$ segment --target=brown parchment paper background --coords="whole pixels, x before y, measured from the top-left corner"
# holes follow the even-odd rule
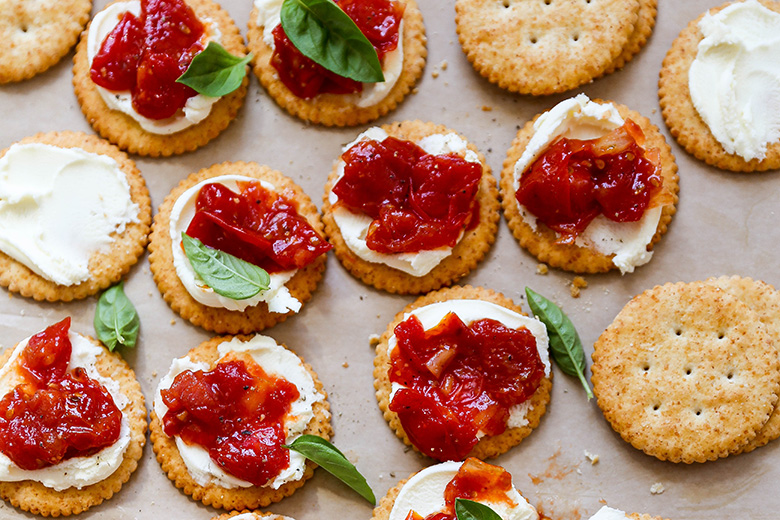
[[[612,431],[594,402],[587,402],[578,382],[556,370],[551,403],[538,429],[517,447],[495,460],[513,473],[515,484],[532,503],[555,519],[587,519],[605,503],[617,508],[677,519],[741,518],[772,519],[780,517],[780,440],[746,455],[690,466],[661,462],[634,449]],[[616,273],[586,276],[589,285],[576,300],[568,294],[573,275],[552,269],[547,276],[536,275],[537,261],[518,246],[502,218],[497,241],[485,261],[463,282],[493,288],[523,305],[523,288],[527,285],[559,302],[579,329],[590,363],[593,342],[632,295],[667,281],[690,281],[723,274],[738,274],[780,284],[778,263],[780,172],[738,174],[719,171],[693,159],[671,141],[679,165],[680,193],[678,212],[649,264],[624,277]],[[496,88],[473,71],[456,40],[453,0],[420,1],[427,29],[429,59],[419,90],[379,123],[418,118],[444,124],[464,134],[485,154],[496,175],[519,125],[561,100],[583,91],[591,97],[616,100],[652,119],[670,141],[657,101],[657,81],[662,59],[681,28],[719,0],[661,0],[656,28],[647,46],[624,69],[567,94],[537,98],[515,95]],[[374,398],[370,334],[380,334],[395,314],[414,298],[386,294],[369,288],[349,276],[331,254],[323,282],[300,314],[266,333],[303,355],[319,374],[331,398],[336,445],[360,468],[379,498],[398,481],[432,462],[404,447],[384,422]],[[194,153],[166,159],[135,159],[149,186],[155,209],[170,189],[191,172],[225,160],[256,161],[280,170],[297,181],[320,207],[326,177],[342,146],[365,128],[331,129],[308,125],[288,116],[269,98],[252,75],[247,100],[238,117],[219,138]],[[158,294],[145,255],[126,278],[125,290],[138,309],[142,324],[139,345],[122,353],[137,374],[148,401],[171,361],[210,336],[174,314]],[[79,109],[71,84],[71,54],[53,69],[26,82],[0,86],[0,148],[40,131],[77,130],[93,133]],[[208,519],[220,513],[187,498],[166,479],[147,444],[138,470],[115,498],[81,515],[81,519]],[[5,348],[69,314],[73,317],[73,329],[90,335],[96,298],[65,304],[38,303],[0,290],[0,343]],[[305,520],[370,518],[373,508],[321,469],[299,492],[266,510]],[[245,34],[251,0],[226,0],[222,3]],[[0,503],[0,520],[33,517]],[[583,451],[599,454],[600,462],[592,466]],[[666,490],[661,494],[651,494],[650,487],[660,481]],[[103,8],[107,0],[96,0],[93,13]]]

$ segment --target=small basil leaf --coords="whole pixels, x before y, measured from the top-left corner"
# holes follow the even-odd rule
[[[140,327],[140,320],[135,308],[123,291],[123,281],[102,293],[97,304],[93,323],[97,337],[111,352],[119,345],[130,347],[135,347]]]
[[[383,82],[384,78],[380,61],[375,49],[350,17],[331,0],[284,0],[280,14],[282,28],[295,47],[304,55],[328,70],[341,76],[362,82]]]
[[[236,90],[241,84],[246,73],[245,67],[253,57],[251,53],[243,58],[230,54],[218,43],[211,41],[204,50],[195,56],[187,69],[176,81],[190,87],[200,94],[212,97],[219,97],[224,96]]]
[[[241,300],[253,297],[261,291],[269,289],[270,278],[267,272],[261,268],[227,253],[204,245],[201,241],[182,232],[182,242],[185,253],[197,275],[211,288],[218,294],[236,300]]]
[[[373,505],[377,502],[375,496],[365,479],[337,448],[328,441],[320,437],[312,435],[302,435],[294,440],[290,445],[284,445],[288,449],[298,452],[308,459],[314,462],[346,484]]]
[[[502,520],[500,516],[492,509],[488,506],[468,499],[456,498],[455,503],[456,520]]]
[[[533,314],[545,324],[548,333],[552,357],[564,373],[568,375],[578,377],[586,392],[587,398],[590,399],[594,397],[585,376],[586,363],[584,351],[581,340],[573,324],[557,305],[526,286],[525,290],[529,306]]]

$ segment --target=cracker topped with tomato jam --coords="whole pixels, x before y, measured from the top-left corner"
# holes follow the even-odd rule
[[[548,265],[579,273],[593,273],[619,269],[622,273],[633,272],[634,268],[650,261],[653,246],[665,232],[676,209],[678,186],[677,166],[670,149],[661,133],[648,119],[622,105],[605,101],[592,101],[581,94],[559,104],[530,121],[518,132],[503,164],[500,183],[503,209],[510,228],[522,247]]]

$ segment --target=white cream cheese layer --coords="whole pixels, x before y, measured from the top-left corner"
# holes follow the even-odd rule
[[[454,478],[461,466],[462,462],[444,462],[424,469],[412,476],[402,487],[396,499],[387,520],[405,520],[410,511],[414,511],[424,517],[443,510],[445,506],[444,492],[448,483]],[[515,505],[511,506],[504,502],[480,502],[492,509],[504,520],[537,520],[539,516],[535,509],[514,487],[507,493],[508,497]]]
[[[694,106],[716,139],[728,153],[736,154],[746,160],[764,159],[768,144],[780,141],[780,36],[780,14],[768,9],[755,0],[734,3],[714,14],[706,13],[698,25],[704,37],[699,43],[697,54],[689,69],[689,91]]]
[[[377,83],[363,83],[363,90],[359,93],[342,95],[352,103],[362,108],[372,106],[383,100],[391,91],[401,74],[403,67],[403,21],[399,24],[398,44],[395,50],[386,53],[382,64],[382,69],[385,81]],[[280,13],[283,0],[254,0],[254,5],[258,12],[257,24],[264,27],[263,42],[272,49],[276,49],[272,32],[276,26],[280,24]]]
[[[235,192],[239,192],[238,182],[260,182],[265,189],[276,191],[275,187],[268,182],[245,176],[229,175],[208,179],[199,183],[186,191],[177,199],[171,211],[169,232],[172,243],[173,262],[177,275],[188,292],[197,302],[212,307],[221,307],[229,310],[242,311],[261,302],[266,302],[270,312],[285,313],[290,311],[297,312],[301,307],[301,302],[292,296],[284,284],[294,276],[297,270],[291,270],[270,274],[270,288],[250,298],[242,300],[234,300],[217,294],[200,279],[193,269],[181,245],[181,233],[186,231],[195,213],[197,196],[204,185],[218,183]]]
[[[112,91],[96,85],[97,90],[109,109],[120,111],[133,119],[147,132],[162,135],[172,134],[199,123],[209,115],[212,105],[221,98],[198,94],[189,98],[182,110],[173,116],[162,120],[156,120],[144,117],[136,111],[132,105],[132,99],[130,91]],[[127,11],[138,17],[141,11],[140,0],[130,0],[126,2],[119,2],[111,4],[103,10],[96,14],[90,25],[87,40],[87,54],[90,67],[94,58],[99,52],[103,42]],[[220,42],[221,35],[217,25],[209,19],[205,18],[201,20],[205,29],[205,41],[211,41]]]
[[[596,514],[592,516],[589,520],[627,520],[629,517],[623,511],[605,506],[603,506]]]
[[[60,491],[73,487],[80,489],[106,479],[121,465],[125,451],[131,440],[130,429],[126,414],[126,409],[130,403],[117,382],[100,374],[95,367],[96,359],[104,351],[85,337],[73,332],[68,333],[73,348],[67,371],[71,372],[78,367],[83,368],[89,377],[105,387],[122,413],[119,439],[114,444],[89,457],[74,457],[52,466],[37,470],[23,470],[4,454],[0,452],[0,482],[14,482],[26,480],[36,481],[56,491]],[[19,357],[26,346],[30,338],[26,338],[16,346],[9,359],[0,371],[0,399],[12,390],[24,380],[19,372]]]
[[[60,285],[69,286],[83,282],[90,277],[88,266],[91,255],[106,250],[114,241],[116,233],[122,233],[128,223],[138,222],[138,205],[132,201],[126,176],[112,157],[90,153],[77,148],[64,148],[38,143],[14,144],[0,160],[0,250],[41,276]]]
[[[366,215],[355,213],[344,207],[335,205],[339,198],[331,190],[328,194],[328,199],[333,209],[334,219],[340,230],[347,247],[361,259],[368,262],[384,264],[413,276],[421,277],[427,274],[452,253],[452,248],[444,247],[413,253],[384,254],[369,249],[366,240],[367,233],[373,218]],[[445,135],[435,134],[424,138],[416,143],[428,154],[436,155],[455,153],[462,155],[468,162],[479,163],[479,155],[467,148],[468,143],[453,132]],[[383,141],[389,135],[380,127],[372,127],[362,133],[352,142],[343,147],[343,153],[359,142],[369,140]],[[337,177],[334,186],[344,175],[345,162],[339,158],[337,165]]]
[[[288,444],[301,435],[314,416],[313,405],[324,400],[324,395],[316,389],[315,383],[298,356],[276,343],[272,338],[260,334],[247,341],[243,341],[238,338],[220,344],[218,350],[221,361],[229,352],[241,352],[249,354],[256,363],[269,375],[283,378],[295,385],[300,393],[299,397],[292,405],[284,424],[287,431],[286,442]],[[190,475],[196,483],[202,486],[215,485],[226,488],[250,487],[254,485],[224,472],[210,457],[207,450],[197,445],[189,445],[176,436],[175,442]],[[189,357],[174,359],[169,371],[160,382],[154,398],[154,410],[161,422],[168,410],[161,397],[161,390],[170,388],[176,376],[186,370],[200,370],[207,371],[211,368],[206,364],[192,362]],[[290,465],[265,486],[277,489],[285,483],[298,480],[304,475],[306,458],[290,449]]]
[[[527,328],[533,335],[536,341],[536,349],[543,364],[545,377],[549,377],[551,368],[548,351],[549,342],[545,324],[534,318],[529,318],[497,304],[481,300],[448,300],[415,309],[404,315],[404,321],[413,315],[419,319],[425,331],[436,327],[449,312],[453,312],[468,326],[475,321],[487,318],[495,320],[509,328],[516,329],[523,327]],[[510,416],[507,422],[508,429],[528,425],[527,416],[530,406],[530,401],[526,401],[510,408]],[[388,339],[388,356],[392,356],[393,351],[397,345],[397,340],[394,334]],[[393,383],[390,398],[391,402],[395,392],[404,387],[397,383]],[[480,433],[478,437],[485,435]]]
[[[590,101],[586,95],[580,94],[575,97],[563,101],[539,117],[534,124],[534,133],[514,169],[514,192],[518,190],[523,172],[560,136],[581,140],[598,138],[623,125],[624,121],[614,106],[610,103],[600,104]],[[633,272],[634,268],[646,264],[652,257],[652,251],[646,251],[655,234],[662,211],[662,207],[655,207],[646,211],[640,220],[633,222],[614,222],[600,213],[576,239],[576,245],[594,250],[606,256],[613,255],[612,263],[620,269],[622,274]],[[525,222],[536,231],[537,219],[526,207],[519,205],[520,212]]]

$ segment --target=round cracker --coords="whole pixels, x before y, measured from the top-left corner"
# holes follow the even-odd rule
[[[534,133],[534,124],[541,114],[521,128],[513,141],[503,165],[500,184],[502,207],[510,229],[520,245],[539,260],[551,266],[578,273],[592,273],[605,272],[617,268],[612,261],[613,255],[605,255],[594,250],[572,244],[557,244],[558,234],[540,222],[535,230],[523,219],[515,196],[514,183],[514,168]],[[659,150],[661,159],[661,171],[664,187],[674,196],[674,204],[664,205],[655,234],[647,248],[649,252],[665,232],[675,212],[679,188],[676,162],[669,146],[657,127],[645,117],[623,105],[612,102],[623,119],[632,119],[642,130],[646,138],[644,149],[654,148]],[[605,101],[593,100],[594,102],[605,103]]]
[[[3,50],[0,54],[0,84],[22,81],[46,70],[60,61],[74,45],[88,20],[92,5],[91,0],[4,0],[0,5],[0,41],[4,41]]]
[[[718,459],[743,448],[765,424],[776,403],[780,384],[780,361],[768,333],[753,311],[725,291],[702,282],[659,285],[633,298],[623,309],[594,345],[592,381],[599,406],[615,431],[636,448],[662,460],[690,463]]]
[[[36,300],[59,301],[70,301],[76,299],[82,299],[110,286],[119,281],[139,259],[146,245],[151,221],[151,202],[145,182],[135,164],[127,155],[111,144],[97,137],[79,132],[51,132],[38,134],[21,140],[16,144],[42,143],[63,148],[78,148],[88,152],[106,156],[114,160],[125,175],[130,188],[130,195],[133,202],[139,206],[138,222],[129,222],[122,233],[113,233],[114,239],[109,249],[96,252],[91,256],[88,266],[91,278],[76,285],[63,286],[44,278],[4,253],[0,252],[0,286],[8,287],[8,290]],[[0,151],[0,157],[4,156],[8,149]]]
[[[780,294],[772,286],[761,281],[735,276],[725,276],[718,278],[710,278],[703,283],[718,287],[735,297],[755,312],[759,321],[765,326],[776,349],[780,349]],[[780,436],[780,413],[776,405],[765,425],[758,431],[757,436],[737,452],[749,452],[764,445]]]
[[[236,116],[243,103],[247,91],[248,77],[245,77],[240,87],[231,93],[220,98],[211,108],[209,115],[199,123],[169,135],[156,134],[145,131],[134,119],[124,113],[110,109],[103,100],[90,76],[90,66],[87,54],[87,38],[89,27],[83,33],[74,57],[73,82],[76,96],[83,112],[91,126],[102,136],[128,152],[144,156],[168,156],[192,151],[204,145],[221,133]],[[221,34],[221,45],[230,53],[237,56],[243,56],[247,53],[243,40],[238,28],[225,10],[212,0],[185,0],[200,20],[207,18],[217,25]]]
[[[614,64],[628,43],[637,22],[640,3],[635,0],[458,0],[455,5],[457,32],[462,47],[468,59],[479,73],[490,81],[505,89],[523,94],[544,95],[566,91],[588,82],[601,75]]]
[[[665,519],[659,516],[652,516],[648,514],[632,513],[627,515],[629,519],[636,520],[668,520],[670,519]]]
[[[735,154],[729,154],[715,138],[707,125],[699,115],[692,102],[689,89],[688,71],[698,52],[698,44],[704,38],[697,25],[706,13],[704,13],[683,29],[664,58],[659,78],[659,100],[664,120],[674,138],[691,155],[717,168],[739,172],[761,171],[780,168],[780,141],[776,141],[768,145],[765,158],[761,160],[755,159],[748,161]],[[780,2],[765,0],[758,0],[766,7],[776,12],[780,12]],[[731,4],[726,4],[707,12],[713,14]]]
[[[310,99],[302,99],[293,94],[281,81],[276,70],[270,62],[274,50],[263,41],[264,26],[257,25],[259,12],[257,8],[252,9],[247,36],[249,49],[255,56],[253,61],[254,71],[260,82],[277,104],[292,115],[304,120],[329,126],[353,126],[368,123],[386,114],[397,106],[411,90],[413,86],[422,74],[427,55],[425,30],[422,15],[414,0],[403,0],[405,7],[403,18],[403,63],[401,73],[395,84],[386,97],[376,104],[366,107],[359,107],[352,102],[349,96],[333,94],[320,94]]]
[[[389,409],[392,386],[388,376],[390,361],[388,353],[388,342],[396,326],[404,320],[404,315],[415,309],[438,302],[461,299],[481,300],[497,304],[527,317],[520,307],[502,294],[488,289],[466,285],[448,288],[433,292],[419,298],[407,306],[395,317],[381,337],[376,347],[376,354],[374,362],[374,386],[378,403],[385,419],[396,434],[406,444],[419,451],[411,442],[403,428],[397,414]],[[498,436],[483,436],[466,456],[484,459],[496,457],[517,445],[537,427],[549,401],[552,384],[552,371],[549,376],[543,378],[539,386],[530,399],[530,405],[526,414],[527,424],[521,427],[508,428]]]
[[[277,489],[269,487],[254,486],[246,488],[226,488],[213,484],[201,486],[192,479],[179,452],[174,439],[163,432],[160,420],[152,409],[150,428],[150,438],[158,461],[171,481],[186,494],[208,506],[230,510],[256,509],[281,500],[285,497],[291,495],[309,479],[317,466],[309,460],[306,461],[306,470],[300,480],[285,483]],[[303,434],[317,435],[327,440],[332,436],[331,417],[327,394],[313,369],[301,359],[304,367],[312,378],[318,391],[325,396],[324,400],[313,405],[314,415]],[[219,358],[218,347],[221,343],[232,340],[230,335],[207,340],[188,352],[187,356],[194,362],[203,362],[208,364],[211,370],[215,367]],[[243,341],[249,340],[251,336],[236,336]]]
[[[604,74],[610,74],[615,71],[620,69],[633,59],[634,56],[643,48],[653,31],[657,14],[657,0],[640,0],[640,5],[638,13],[638,19],[635,27],[621,53],[607,69]]]
[[[89,341],[101,347],[102,353],[98,356],[95,367],[100,374],[117,382],[122,392],[128,399],[129,403],[124,413],[128,421],[131,438],[120,465],[111,475],[104,480],[81,489],[69,488],[62,491],[56,491],[36,481],[0,482],[0,498],[25,511],[44,516],[67,516],[80,513],[111,498],[113,494],[117,493],[135,470],[142,455],[146,437],[147,420],[143,394],[133,371],[118,353],[108,351],[101,343],[90,337],[85,336]],[[5,351],[0,360],[0,367],[6,363],[14,348]]]
[[[249,514],[256,520],[287,520],[290,518],[283,516],[268,512],[264,513],[259,511],[252,511],[244,510],[242,511],[234,511],[217,516],[212,518],[212,520],[227,520],[236,516],[244,514]]]
[[[346,244],[333,216],[333,210],[328,196],[337,177],[337,160],[326,184],[323,202],[323,220],[327,237],[334,247],[335,255],[350,273],[367,284],[392,293],[405,294],[418,294],[425,293],[456,282],[473,270],[485,256],[495,240],[499,217],[499,205],[495,179],[484,157],[470,142],[467,147],[478,155],[483,171],[476,197],[479,204],[479,224],[474,228],[465,231],[462,238],[453,249],[451,254],[440,262],[432,271],[421,277],[417,277],[383,264],[365,261],[357,256]],[[381,126],[390,136],[416,142],[429,135],[438,134],[456,133],[444,126],[417,120],[389,124]]]
[[[154,219],[149,247],[149,260],[153,277],[163,297],[175,312],[195,325],[214,332],[232,334],[258,332],[285,320],[295,312],[281,313],[270,312],[266,303],[262,302],[243,311],[233,311],[220,307],[206,306],[195,300],[180,281],[173,264],[172,243],[169,232],[170,216],[174,203],[185,191],[203,180],[224,175],[240,175],[267,181],[273,185],[290,200],[295,202],[298,213],[305,218],[319,235],[323,237],[323,227],[317,208],[299,186],[279,172],[252,162],[224,162],[201,170],[190,175],[179,183],[166,197]],[[285,285],[293,296],[303,304],[309,300],[324,272],[327,256],[323,254],[293,276]]]

